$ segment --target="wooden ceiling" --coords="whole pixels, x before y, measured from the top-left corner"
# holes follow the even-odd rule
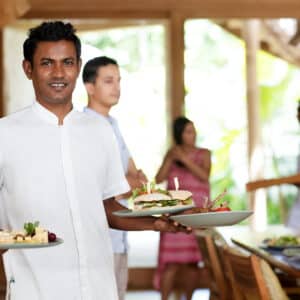
[[[18,18],[26,13],[30,8],[30,6],[28,0],[1,0],[0,3],[0,28],[3,26],[12,22],[17,18]]]
[[[105,17],[114,18],[119,17],[126,18],[130,17],[149,18],[164,18],[168,17],[173,13],[179,13],[188,17],[219,18],[230,18],[234,17],[241,18],[251,18],[255,17],[262,18],[268,18],[289,17],[300,18],[300,0],[25,0],[30,4],[30,8],[23,18],[86,18]]]
[[[0,0],[0,49],[1,47],[1,27],[10,24],[15,25],[19,23],[14,20],[33,22],[43,19],[70,19],[74,22],[78,21],[83,26],[90,27],[94,25],[86,21],[92,22],[96,20],[101,22],[110,21],[108,25],[96,23],[96,27],[111,26],[116,25],[121,26],[137,20],[150,22],[156,19],[167,20],[171,44],[169,53],[171,62],[170,69],[172,87],[170,87],[170,98],[176,109],[172,112],[172,116],[176,116],[181,111],[184,94],[183,76],[184,70],[184,20],[191,18],[204,18],[217,20],[221,26],[241,37],[242,33],[242,25],[238,29],[232,28],[228,21],[232,19],[258,18],[265,19],[282,18],[286,17],[300,19],[300,0]],[[262,48],[268,50],[272,53],[279,56],[296,65],[300,65],[299,47],[292,48],[287,44],[287,39],[283,40],[276,32],[267,31],[265,38],[261,37]],[[0,115],[3,108],[3,88],[0,84]],[[3,78],[3,63],[1,58],[3,55],[0,50],[0,83]]]

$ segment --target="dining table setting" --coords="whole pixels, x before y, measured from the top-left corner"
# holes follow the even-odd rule
[[[262,258],[269,263],[272,268],[276,269],[280,272],[284,272],[289,276],[300,279],[300,238],[298,235],[291,233],[278,234],[270,233],[267,232],[263,235],[258,235],[254,233],[248,233],[247,235],[239,236],[235,236],[231,237],[231,242],[235,245],[244,250],[254,254]]]

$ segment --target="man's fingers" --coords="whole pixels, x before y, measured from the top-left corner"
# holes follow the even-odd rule
[[[176,221],[171,220],[168,216],[168,214],[165,214],[161,216],[155,221],[155,230],[165,232],[174,232],[172,233],[181,232],[188,233],[192,232],[192,228],[190,227],[185,226]]]

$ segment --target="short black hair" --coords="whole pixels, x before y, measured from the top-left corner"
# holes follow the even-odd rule
[[[181,116],[177,118],[173,121],[173,136],[174,140],[177,145],[181,145],[183,141],[182,136],[185,128],[187,124],[192,123],[192,121],[187,118],[183,116]]]
[[[29,61],[33,67],[33,57],[36,49],[39,42],[53,41],[57,41],[64,40],[73,42],[76,50],[76,57],[79,62],[81,55],[81,43],[79,38],[75,34],[76,30],[71,23],[65,23],[61,21],[55,21],[51,22],[43,22],[38,26],[30,29],[28,33],[28,38],[24,41],[23,46],[23,51],[24,59]]]
[[[100,57],[96,57],[88,61],[85,65],[82,72],[82,78],[84,83],[95,83],[97,75],[98,69],[101,67],[109,65],[113,65],[118,66],[118,64],[116,60],[106,56],[98,56]]]

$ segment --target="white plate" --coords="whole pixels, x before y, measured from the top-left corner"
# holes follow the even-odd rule
[[[283,250],[283,254],[288,257],[295,257],[300,258],[300,246],[297,247],[299,248],[288,248]]]
[[[0,243],[0,249],[27,249],[38,248],[51,247],[59,245],[63,243],[63,239],[59,238],[56,238],[56,241],[47,243],[25,243],[17,242],[9,244],[7,243]]]
[[[226,211],[224,212],[216,212],[200,213],[181,215],[171,216],[170,218],[175,221],[179,222],[180,224],[194,228],[212,227],[219,226],[227,226],[236,224],[240,222],[250,216],[254,211]]]
[[[286,249],[288,250],[289,249],[296,249],[300,250],[300,245],[283,245],[279,246],[275,245],[268,245],[268,244],[263,242],[261,246],[260,247],[266,250],[271,250],[282,251]]]
[[[194,205],[186,205],[186,206],[166,208],[162,208],[143,210],[131,210],[127,209],[125,210],[121,210],[113,212],[113,214],[118,216],[121,217],[138,217],[155,215],[168,214],[170,214],[180,212],[185,210],[190,209],[194,207]]]

